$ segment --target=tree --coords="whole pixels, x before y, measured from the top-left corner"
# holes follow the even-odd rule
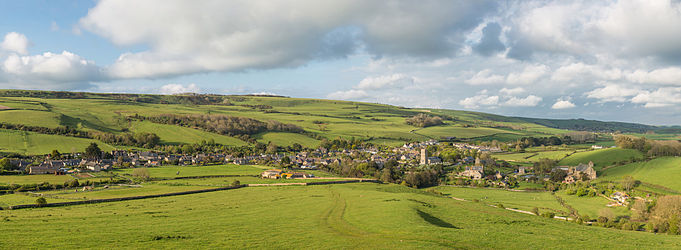
[[[241,184],[239,180],[234,180],[231,184],[232,187],[240,186]]]
[[[550,176],[551,181],[558,182],[562,182],[567,176],[567,172],[559,169],[551,173],[551,178]]]
[[[86,147],[85,154],[87,158],[92,158],[97,159],[101,157],[102,152],[97,143],[92,142],[87,148]]]
[[[681,217],[681,196],[664,196],[659,198],[650,216],[651,220],[649,223],[659,232],[667,232],[671,234],[678,234],[681,223],[680,221]]]
[[[146,180],[147,179],[149,179],[150,175],[148,169],[146,168],[137,168],[133,170],[132,175],[134,177]]]
[[[61,154],[57,149],[53,149],[50,155],[51,160],[52,159],[59,159],[61,158]]]
[[[388,168],[384,168],[382,171],[381,175],[380,180],[381,181],[385,183],[388,183],[393,182],[392,174],[390,169]]]
[[[0,159],[0,170],[9,171],[14,169],[14,167],[11,163],[10,159],[6,158],[2,158],[4,159]]]
[[[643,200],[636,200],[632,208],[634,211],[632,219],[636,221],[646,221],[648,217],[648,208],[646,202]]]
[[[291,162],[291,160],[289,156],[284,156],[281,161],[281,165],[284,165],[285,166],[290,164]]]
[[[635,183],[635,179],[631,176],[627,176],[629,175],[625,176],[624,176],[621,181],[622,188],[628,191],[632,189],[633,188]]]
[[[40,206],[43,206],[47,204],[47,202],[45,198],[44,197],[40,197],[36,199],[36,204]]]
[[[266,149],[266,153],[269,154],[276,154],[278,150],[278,149],[277,145],[272,142],[269,142]]]

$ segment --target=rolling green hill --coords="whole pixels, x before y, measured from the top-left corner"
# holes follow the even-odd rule
[[[645,158],[642,152],[632,149],[610,148],[608,149],[603,149],[576,153],[560,161],[559,164],[562,165],[575,166],[581,163],[587,163],[592,160],[594,164],[594,168],[598,171],[607,166],[609,166],[622,161],[629,161],[633,159],[639,160]]]
[[[566,249],[589,248],[680,248],[681,243],[676,236],[591,227],[490,207],[481,203],[463,202],[395,185],[365,184],[344,184],[328,186],[255,187],[208,193],[130,201],[40,209],[0,210],[0,229],[4,232],[0,237],[4,248],[19,249],[35,247],[48,248],[114,248],[122,246],[129,248],[217,248],[354,248],[393,249],[490,248],[518,249],[537,248]],[[179,190],[186,187],[172,187]]]
[[[677,193],[681,193],[681,165],[681,158],[677,157],[663,157],[644,162],[639,162],[611,168],[604,171],[602,179],[616,181],[621,180],[623,176],[631,176],[635,179],[647,183],[664,187],[676,191]]]
[[[154,117],[162,114],[185,115],[223,115],[248,118],[263,122],[275,121],[300,127],[304,132],[294,134],[277,131],[267,131],[250,135],[256,141],[264,143],[271,141],[280,146],[286,146],[297,143],[314,148],[322,138],[334,139],[338,137],[363,139],[378,144],[397,145],[410,141],[422,141],[430,139],[455,138],[466,140],[492,140],[509,141],[528,136],[543,137],[563,134],[570,131],[552,127],[541,122],[526,119],[474,112],[436,109],[414,109],[380,104],[342,101],[265,96],[181,95],[110,94],[14,90],[1,90],[0,95],[0,122],[50,128],[65,126],[85,131],[97,131],[116,134],[131,132],[151,132],[159,135],[162,144],[174,145],[199,142],[212,139],[217,143],[233,146],[248,145],[246,141],[224,134],[218,134],[189,124],[182,126],[171,124],[161,124],[132,119],[133,116]],[[445,124],[424,128],[415,127],[405,123],[406,119],[421,113],[442,117]],[[20,148],[6,147],[0,151],[11,152],[41,153],[45,151],[34,147],[44,144],[38,141],[34,144],[29,143]],[[71,141],[72,137],[64,140]]]

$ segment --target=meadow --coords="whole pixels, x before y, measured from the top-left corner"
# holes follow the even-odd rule
[[[439,186],[434,189],[448,196],[464,199],[470,201],[477,200],[483,204],[494,205],[502,204],[504,207],[518,209],[526,211],[531,211],[535,206],[539,209],[541,213],[546,212],[553,212],[560,215],[567,215],[569,211],[560,205],[554,196],[547,192],[512,191],[500,189],[464,187]]]
[[[639,162],[610,168],[604,171],[602,176],[598,179],[614,181],[620,181],[625,176],[631,176],[635,179],[643,182],[661,186],[674,190],[677,192],[681,192],[681,164],[681,158],[675,157],[663,157],[644,162]]]
[[[564,159],[559,162],[560,165],[576,166],[580,163],[588,163],[589,161],[593,161],[595,170],[599,171],[605,167],[610,166],[622,161],[628,161],[634,159],[639,160],[645,158],[644,154],[639,151],[632,149],[608,148],[576,153]]]
[[[56,149],[61,152],[65,152],[69,153],[76,152],[83,152],[88,145],[93,142],[97,143],[102,150],[106,151],[110,151],[114,149],[114,147],[97,140],[56,135],[41,134],[30,132],[11,130],[0,129],[0,152],[5,152],[18,153],[30,155],[38,155],[47,154]]]
[[[516,249],[539,248],[565,249],[584,248],[615,248],[630,249],[653,248],[680,248],[681,240],[673,236],[591,227],[490,207],[481,203],[463,202],[396,185],[366,184],[359,183],[322,186],[302,186],[249,188],[181,196],[65,207],[0,211],[0,240],[5,248],[16,249],[31,248],[182,248],[190,245],[194,248],[351,248],[391,249],[492,248]]]

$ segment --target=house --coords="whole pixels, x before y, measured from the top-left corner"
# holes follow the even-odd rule
[[[482,179],[484,176],[484,167],[482,166],[469,166],[471,167],[466,167],[465,171],[461,172],[460,175],[462,176],[469,177],[473,179]]]
[[[619,192],[619,191],[614,193],[609,197],[616,201],[621,205],[625,205],[629,202],[627,201],[630,197],[629,195],[623,192]]]
[[[56,174],[60,171],[60,167],[58,166],[54,166],[48,163],[43,163],[37,166],[28,166],[29,174]]]
[[[594,169],[594,163],[591,161],[587,164],[580,163],[578,166],[569,168],[568,173],[568,175],[572,175],[576,177],[580,177],[585,176],[590,180],[593,180],[597,178],[597,174],[595,170]]]
[[[313,178],[314,176],[315,175],[304,173],[298,172],[294,172],[292,173],[285,173],[281,174],[281,178],[291,179],[302,178]]]
[[[274,179],[278,179],[282,177],[282,170],[274,169],[270,170],[267,170],[262,173],[261,174],[261,178]]]

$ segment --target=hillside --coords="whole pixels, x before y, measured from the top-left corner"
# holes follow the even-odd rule
[[[363,139],[376,144],[399,145],[405,142],[445,138],[461,140],[493,140],[508,141],[527,136],[541,137],[563,134],[569,131],[553,124],[534,119],[509,117],[475,112],[434,109],[413,109],[387,105],[368,103],[269,96],[176,95],[113,94],[12,90],[0,91],[0,116],[2,123],[48,128],[70,127],[86,133],[94,131],[116,135],[147,132],[158,134],[161,144],[176,145],[212,140],[217,143],[230,146],[248,145],[256,141],[263,143],[273,142],[281,146],[287,146],[296,143],[309,147],[316,147],[322,138],[333,139],[338,137]],[[184,115],[202,115],[208,117],[224,116],[248,118],[256,122],[274,121],[287,126],[297,126],[303,130],[299,133],[281,133],[288,131],[266,130],[248,136],[248,140],[230,133],[220,134],[195,125],[161,124],[147,121],[163,114]],[[46,153],[46,148],[52,144],[24,138],[17,139],[8,133],[1,133],[0,140],[11,141],[25,145],[20,148],[10,147],[0,150],[6,152]],[[419,114],[442,117],[443,125],[421,128],[406,124],[406,119]],[[80,151],[85,143],[70,142],[60,148],[68,151],[72,148]],[[32,145],[43,145],[39,149]],[[589,129],[585,127],[567,127]],[[72,137],[64,140],[71,141]]]
[[[604,171],[602,178],[606,180],[619,181],[625,176],[631,176],[635,179],[645,183],[660,186],[664,189],[671,189],[677,193],[681,193],[681,182],[678,181],[681,179],[681,158],[675,157],[663,157],[644,162],[639,162],[611,168]]]
[[[599,171],[605,167],[621,162],[635,160],[640,160],[645,158],[643,154],[637,150],[631,149],[610,148],[608,149],[604,149],[582,152],[578,152],[567,157],[561,160],[558,164],[562,165],[575,166],[581,163],[587,163],[591,160],[594,164],[594,168]]]
[[[582,248],[679,248],[681,243],[675,236],[590,227],[491,207],[479,203],[463,202],[395,185],[363,184],[343,184],[330,186],[306,186],[247,188],[208,193],[134,201],[40,209],[10,210],[0,211],[0,228],[4,233],[0,235],[0,240],[5,248],[18,249],[40,246],[44,248],[108,248],[124,246],[132,248],[181,248],[188,245],[198,248],[315,248],[429,249],[450,248],[495,248],[516,249],[537,248],[569,249]],[[87,233],[64,233],[64,230]],[[38,224],[41,230],[34,230]]]

